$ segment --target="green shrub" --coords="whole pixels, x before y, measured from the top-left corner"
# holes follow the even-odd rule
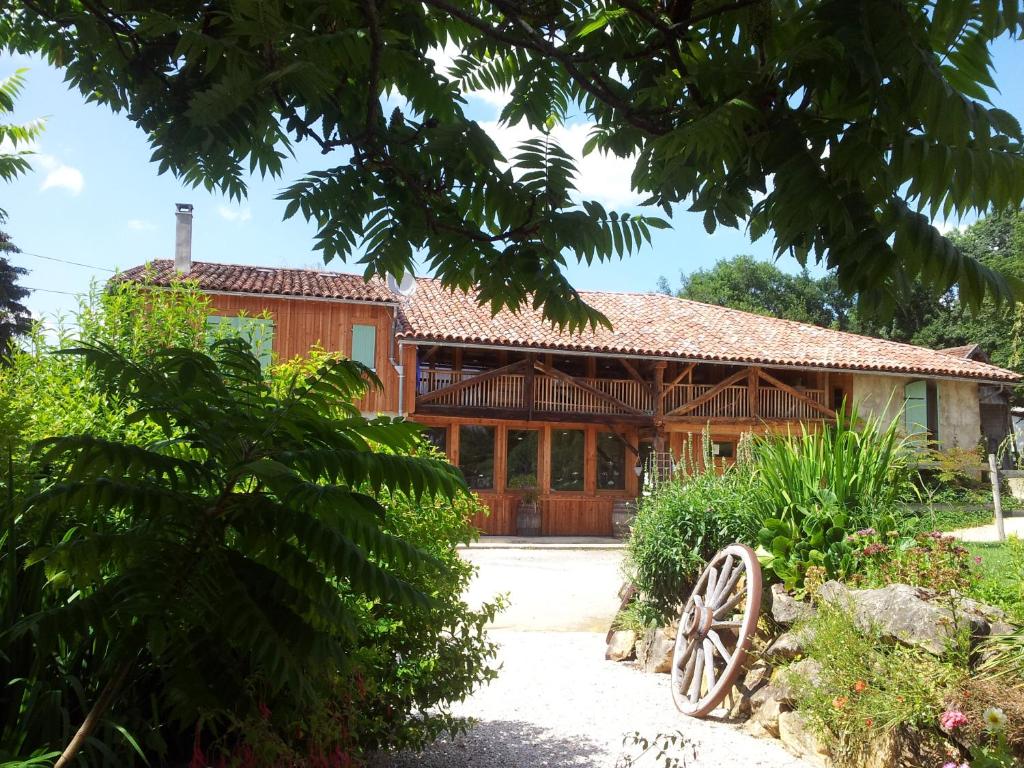
[[[757,522],[750,509],[751,474],[738,466],[719,475],[712,471],[665,482],[655,487],[650,495],[641,499],[627,549],[626,571],[645,599],[656,611],[666,617],[674,613],[679,603],[687,597],[691,585],[710,557],[724,546],[734,542],[752,543],[757,529]]]
[[[784,673],[795,694],[797,708],[821,737],[837,765],[856,766],[863,764],[873,741],[883,734],[897,729],[911,727],[925,733],[933,732],[946,700],[953,696],[965,672],[921,651],[887,643],[874,631],[862,631],[847,611],[823,603],[815,617],[804,624],[809,640],[805,655],[820,664],[820,674],[812,680],[792,670]]]
[[[441,731],[461,728],[449,706],[495,675],[484,626],[500,607],[500,600],[472,610],[460,599],[473,568],[458,557],[455,546],[476,534],[467,521],[478,508],[474,498],[458,493],[450,502],[421,471],[457,481],[457,473],[421,452],[415,425],[361,419],[349,402],[365,385],[365,371],[322,352],[264,371],[238,342],[222,341],[216,366],[204,355],[206,299],[188,285],[149,295],[139,286],[124,285],[86,299],[75,321],[99,367],[56,350],[71,339],[65,325],[54,343],[37,332],[0,376],[0,764],[62,749],[108,683],[129,670],[79,758],[88,764],[131,765],[146,756],[151,764],[217,761],[253,765],[339,765],[377,747],[421,746]],[[240,507],[207,525],[188,523],[232,466],[239,470],[230,496]],[[286,519],[309,524],[292,535],[274,534],[286,518],[263,519],[274,504],[309,512]],[[182,565],[178,536],[188,537],[201,530],[207,533],[192,563]],[[33,457],[29,443],[63,434],[74,436]],[[297,462],[304,481],[289,495],[282,485]],[[180,590],[156,594],[161,574],[180,580]],[[145,377],[158,370],[168,398],[147,402],[159,382]],[[229,569],[233,578],[208,579],[210,568]],[[343,524],[345,542],[327,534]],[[246,459],[245,446],[264,454]],[[46,489],[30,507],[25,498]]]
[[[781,581],[790,589],[801,588],[808,567],[823,568],[827,578],[846,578],[855,568],[851,543],[846,538],[854,531],[872,526],[886,531],[905,526],[898,505],[914,494],[910,465],[911,451],[906,440],[899,436],[897,418],[884,427],[876,416],[861,420],[855,407],[848,415],[840,410],[835,424],[813,431],[805,429],[798,435],[756,437],[753,450],[754,458],[750,503],[761,525],[757,535],[759,554],[768,579]]]

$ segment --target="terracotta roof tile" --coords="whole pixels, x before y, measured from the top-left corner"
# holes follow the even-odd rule
[[[1014,382],[1023,378],[1016,373],[948,351],[938,351],[715,306],[654,293],[581,292],[582,299],[608,317],[613,326],[572,335],[556,330],[531,309],[517,313],[505,310],[492,317],[489,308],[478,305],[474,293],[450,292],[432,278],[418,278],[416,292],[408,298],[391,293],[380,278],[366,282],[358,275],[310,270],[267,268],[194,262],[190,277],[197,280],[202,290],[399,303],[399,337],[411,340],[632,355],[696,360],[939,376],[997,382]],[[166,285],[174,276],[173,263],[165,260],[152,263],[155,283]],[[141,279],[145,267],[136,267],[122,274],[119,279]]]
[[[390,292],[383,280],[375,279],[368,282],[358,275],[309,269],[273,268],[203,262],[193,262],[188,278],[197,281],[201,290],[214,291],[323,298],[394,303],[397,297]],[[172,260],[158,260],[135,267],[122,273],[115,279],[138,280],[147,275],[154,284],[165,286],[178,277]]]
[[[1020,375],[988,364],[921,347],[888,341],[653,293],[580,292],[582,299],[609,318],[613,327],[572,335],[555,330],[534,311],[515,313],[505,310],[492,317],[489,308],[477,305],[474,294],[448,292],[434,279],[420,278],[416,293],[402,304],[405,322],[399,337],[416,340],[663,357],[713,361],[887,372],[997,381],[1017,381]]]

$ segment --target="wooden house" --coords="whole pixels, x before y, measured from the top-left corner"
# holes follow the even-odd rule
[[[715,463],[734,462],[739,438],[746,432],[783,431],[831,420],[843,400],[857,401],[862,411],[898,415],[904,408],[907,430],[927,432],[940,446],[973,448],[981,438],[979,387],[1003,389],[1019,381],[1019,375],[967,356],[875,339],[651,293],[583,293],[584,300],[607,316],[613,327],[571,335],[557,331],[532,311],[491,313],[472,293],[451,293],[431,278],[419,278],[409,296],[390,290],[384,281],[335,272],[187,262],[160,261],[124,272],[123,279],[149,279],[161,286],[187,275],[210,297],[214,314],[224,318],[268,313],[269,341],[278,360],[304,354],[316,343],[372,366],[385,386],[362,399],[362,411],[407,417],[427,427],[429,437],[462,472],[492,513],[476,521],[485,533],[514,534],[516,509],[525,492],[537,494],[544,533],[551,535],[610,535],[614,511],[632,503],[641,491],[642,473],[653,464],[665,470],[702,461],[691,449],[709,431]]]

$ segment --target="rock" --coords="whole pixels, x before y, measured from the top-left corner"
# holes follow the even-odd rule
[[[736,683],[730,694],[730,700],[729,717],[736,719],[745,719],[751,716],[754,709],[751,696],[769,684],[771,678],[772,668],[766,661],[758,660],[752,663],[741,680]]]
[[[813,636],[809,629],[804,628],[787,632],[779,636],[769,645],[764,654],[766,659],[774,663],[782,661],[792,661],[805,653],[807,645]]]
[[[782,714],[791,710],[791,705],[782,696],[779,687],[771,684],[763,687],[749,697],[752,710],[752,720],[773,736],[779,738],[779,719]]]
[[[1003,621],[993,621],[990,625],[990,636],[1013,634],[1017,629],[1015,626]]]
[[[636,639],[636,633],[631,630],[621,630],[612,632],[607,647],[605,659],[612,661],[623,661],[633,658],[635,653]]]
[[[636,646],[636,656],[639,667],[645,672],[654,673],[670,673],[675,643],[675,628],[654,628],[647,630]]]
[[[894,584],[880,589],[850,590],[838,582],[829,581],[822,586],[819,593],[822,600],[852,610],[857,624],[865,631],[875,628],[884,636],[911,646],[916,646],[936,655],[943,654],[959,628],[969,630],[973,638],[989,634],[989,625],[983,618],[962,613],[956,615],[945,606],[924,599],[926,593],[917,588],[901,584]]]
[[[827,753],[821,741],[813,732],[800,714],[793,711],[788,711],[780,713],[778,723],[778,737],[789,750],[796,755],[816,764],[823,766],[829,765]]]
[[[778,697],[790,705],[795,704],[795,687],[805,681],[813,686],[819,685],[821,681],[821,674],[822,668],[820,663],[812,659],[803,659],[792,664],[778,673],[773,680],[773,685],[777,690]]]
[[[798,600],[787,593],[781,584],[773,584],[770,593],[770,610],[772,618],[779,624],[787,627],[814,615],[815,609],[808,603]]]

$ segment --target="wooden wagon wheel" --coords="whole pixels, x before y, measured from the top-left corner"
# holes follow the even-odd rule
[[[676,640],[671,673],[671,686],[674,703],[682,713],[695,717],[704,717],[719,705],[743,670],[759,617],[762,585],[760,566],[753,551],[748,546],[733,544],[718,552],[700,576],[682,611]]]

